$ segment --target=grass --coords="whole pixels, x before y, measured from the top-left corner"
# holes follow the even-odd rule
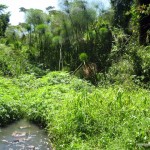
[[[16,114],[16,120],[23,116],[22,115],[32,121],[45,127],[49,135],[51,141],[56,149],[73,150],[111,150],[122,149],[120,150],[133,149],[144,149],[137,146],[137,144],[150,142],[150,92],[146,90],[140,89],[134,86],[129,88],[122,86],[112,86],[104,88],[102,87],[96,88],[88,83],[75,77],[71,76],[67,73],[63,72],[52,72],[41,78],[37,79],[32,75],[25,75],[21,76],[17,79],[11,79],[7,80],[3,78],[0,79],[0,84],[2,84],[0,95],[5,91],[5,95],[1,96],[0,108],[5,103],[12,110],[15,108],[12,114]],[[4,112],[0,109],[1,117],[9,114],[9,110]],[[7,117],[3,117],[2,122],[9,123],[4,119],[9,120]]]

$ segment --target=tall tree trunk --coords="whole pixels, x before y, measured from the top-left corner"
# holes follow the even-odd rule
[[[59,56],[60,54],[59,63],[59,71],[62,70],[63,66],[62,51],[62,43],[60,46],[60,52]]]
[[[140,16],[139,25],[139,32],[140,36],[139,37],[139,41],[141,45],[146,45],[147,44],[146,39],[147,41],[147,32],[150,28],[150,14],[146,15],[148,14],[142,14],[141,12]],[[149,3],[150,5],[150,0],[139,0],[139,5],[141,6],[146,5],[148,8]]]

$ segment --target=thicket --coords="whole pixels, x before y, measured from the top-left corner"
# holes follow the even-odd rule
[[[149,110],[150,108],[150,95],[149,91],[141,89],[135,85],[131,87],[131,85],[125,86],[109,86],[106,88],[102,87],[96,88],[87,82],[70,75],[65,72],[51,72],[41,78],[37,78],[33,75],[24,75],[17,78],[9,79],[1,78],[0,82],[1,84],[1,91],[0,96],[1,100],[0,107],[1,126],[12,121],[17,120],[22,117],[25,117],[34,122],[45,127],[51,141],[56,149],[128,149],[140,149],[141,143],[146,145],[150,139],[150,135],[149,128],[150,122],[149,118],[150,114]]]
[[[3,126],[5,126],[21,118],[22,118],[23,114],[22,108],[22,104],[21,100],[22,98],[21,91],[18,86],[15,85],[11,79],[7,79],[2,77],[0,77],[0,127]]]

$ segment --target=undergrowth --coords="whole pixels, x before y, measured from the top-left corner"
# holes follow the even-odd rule
[[[0,126],[4,126],[9,124],[10,123],[23,117],[22,104],[21,100],[22,98],[21,92],[18,86],[14,85],[11,79],[8,79],[0,77]]]
[[[12,79],[5,82],[6,79],[2,78],[0,79],[0,83],[3,84],[1,91],[2,96],[4,90],[9,97],[1,96],[1,101],[0,106],[4,103],[20,112],[27,118],[32,121],[45,127],[49,135],[51,141],[56,149],[73,150],[87,150],[100,149],[113,150],[120,149],[124,150],[129,149],[143,149],[137,146],[140,143],[146,143],[150,142],[150,92],[147,90],[141,89],[135,86],[131,87],[119,86],[98,87],[96,88],[87,82],[72,76],[64,72],[52,72],[41,78],[36,79],[33,75],[23,75],[16,79]],[[18,117],[17,119],[21,117],[20,113],[18,113]],[[3,112],[1,108],[0,115]],[[13,114],[17,114],[15,110]],[[14,103],[8,103],[12,101]]]

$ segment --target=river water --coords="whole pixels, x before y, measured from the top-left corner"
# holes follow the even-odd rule
[[[23,119],[8,126],[4,128],[0,128],[0,150],[52,150],[52,148],[51,148],[48,140],[48,136],[46,134],[44,130],[33,124],[29,122],[24,119]]]

